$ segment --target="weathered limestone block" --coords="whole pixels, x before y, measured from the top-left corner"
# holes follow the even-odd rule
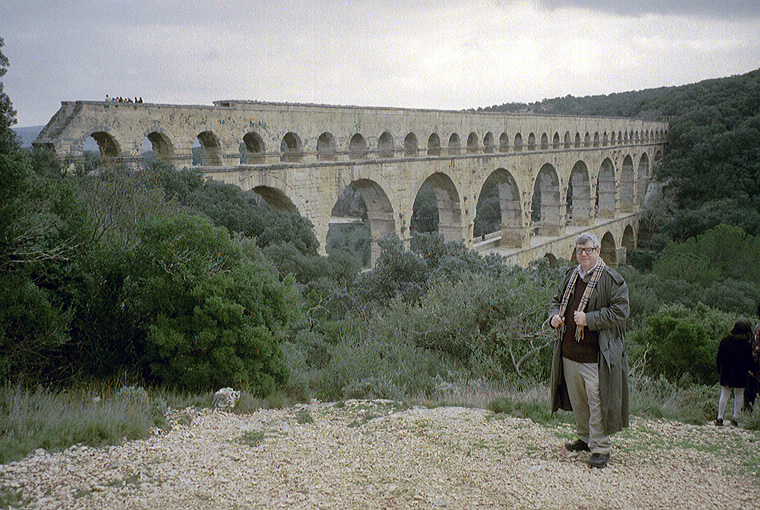
[[[214,408],[225,410],[233,410],[240,396],[240,391],[236,391],[232,388],[226,387],[219,390],[214,394],[213,401]]]

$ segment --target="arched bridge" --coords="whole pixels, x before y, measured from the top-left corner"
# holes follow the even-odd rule
[[[373,241],[373,261],[377,254],[376,240],[391,231],[408,241],[415,198],[425,183],[435,191],[439,216],[439,230],[447,241],[459,241],[482,251],[496,250],[520,265],[545,256],[552,258],[571,258],[573,236],[582,229],[596,232],[603,240],[603,257],[610,263],[617,263],[636,242],[639,215],[647,185],[664,152],[668,131],[667,122],[614,118],[316,105],[224,100],[209,106],[194,106],[84,101],[65,102],[33,144],[74,160],[83,156],[86,139],[94,138],[103,157],[133,163],[141,161],[144,147],[150,148],[156,156],[180,166],[190,166],[194,142],[202,149],[201,166],[205,175],[258,193],[274,208],[296,211],[311,221],[323,250],[334,205],[343,191],[352,184],[361,194],[367,207],[367,219]],[[497,188],[501,225],[493,232],[474,238],[474,224],[480,196],[486,185]]]

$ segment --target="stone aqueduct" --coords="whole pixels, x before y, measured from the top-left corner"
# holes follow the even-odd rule
[[[459,241],[482,251],[495,250],[521,265],[537,258],[569,258],[572,254],[574,234],[584,229],[596,232],[603,241],[603,258],[614,265],[635,245],[640,212],[647,185],[664,152],[668,128],[667,122],[613,118],[273,103],[224,100],[209,106],[196,106],[84,101],[64,102],[33,145],[52,150],[71,161],[83,156],[85,140],[95,138],[103,157],[134,163],[141,161],[144,143],[151,147],[155,155],[180,167],[191,165],[194,142],[203,148],[201,168],[206,176],[257,192],[273,208],[296,211],[311,221],[321,246],[325,247],[332,209],[344,189],[353,184],[366,203],[375,261],[378,238],[391,232],[408,241],[414,200],[426,181],[435,190],[439,213],[439,230],[447,241]],[[501,230],[474,240],[472,231],[480,194],[488,178],[497,185],[501,212]]]

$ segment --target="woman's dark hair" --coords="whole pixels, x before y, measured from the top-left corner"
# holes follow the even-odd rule
[[[760,302],[758,302],[757,310],[757,314],[759,318],[760,316]]]
[[[752,324],[747,318],[741,318],[736,321],[730,333],[735,336],[745,336],[752,337]]]

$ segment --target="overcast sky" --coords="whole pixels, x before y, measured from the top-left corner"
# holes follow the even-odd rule
[[[238,0],[212,1],[149,0],[0,0],[0,35],[5,41],[3,52],[10,60],[10,69],[2,80],[18,114],[18,127],[46,124],[64,100],[102,100],[106,96],[142,97],[145,102],[207,105],[220,98],[350,105],[458,109],[513,102],[531,102],[565,95],[584,96],[684,84],[745,73],[760,67],[760,0],[420,0],[382,1],[372,0]]]

